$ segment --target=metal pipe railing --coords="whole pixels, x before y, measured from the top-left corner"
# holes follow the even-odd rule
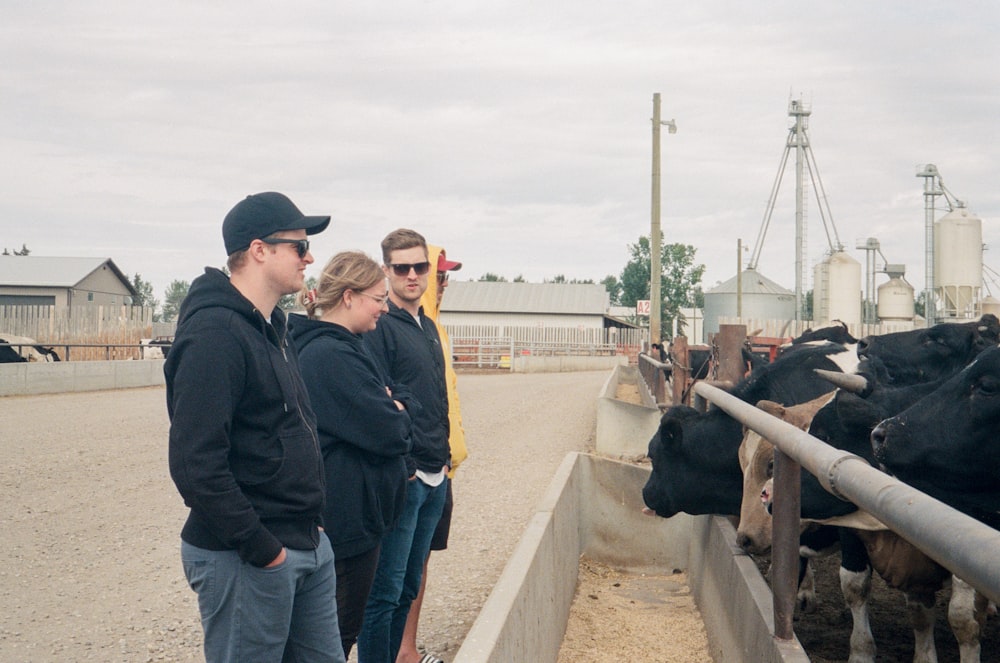
[[[671,364],[662,362],[641,351],[638,356],[638,366],[640,374],[648,387],[652,396],[658,405],[668,405],[666,386],[667,388],[667,383],[666,372],[671,370]]]
[[[822,485],[833,494],[852,502],[875,517],[936,561],[995,602],[1000,602],[1000,531],[991,528],[869,465],[864,459],[826,444],[802,431],[723,391],[705,384],[696,384],[695,391],[733,417],[767,439],[817,477]],[[779,509],[778,500],[789,498],[776,484],[774,509]]]

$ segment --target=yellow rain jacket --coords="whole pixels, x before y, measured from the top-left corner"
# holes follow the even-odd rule
[[[445,358],[445,371],[448,399],[450,433],[449,438],[452,466],[449,476],[454,477],[455,471],[468,455],[462,423],[457,385],[457,377],[452,364],[452,355],[450,338],[439,319],[440,308],[437,298],[437,272],[438,256],[446,251],[443,248],[428,244],[428,253],[430,264],[430,270],[428,274],[428,286],[421,300],[421,304],[425,315],[433,320],[438,330]]]

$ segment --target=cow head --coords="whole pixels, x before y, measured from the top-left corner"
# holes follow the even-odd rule
[[[994,346],[984,352],[971,364],[932,393],[877,426],[870,435],[875,457],[885,468],[903,481],[959,509],[993,513],[1000,512],[1000,347]]]
[[[737,543],[749,553],[762,553],[770,550],[772,534],[771,518],[768,508],[773,495],[773,481],[774,447],[770,441],[749,429],[745,434],[739,453],[741,467],[743,471],[743,494],[740,512],[740,520],[737,530]],[[833,394],[826,394],[806,403],[787,407],[768,400],[757,402],[758,408],[802,430],[807,430],[816,412],[831,401]]]
[[[652,464],[651,474],[643,490],[643,499],[649,511],[663,517],[670,517],[678,513],[738,515],[741,490],[741,476],[736,455],[740,428],[740,424],[717,409],[704,414],[688,407],[676,406],[668,409],[662,417],[659,428],[650,440],[648,454]]]
[[[931,381],[955,374],[975,358],[982,351],[1000,342],[1000,322],[993,314],[986,314],[980,320],[967,323],[942,323],[929,328],[865,337],[858,342],[857,353],[860,358],[873,357],[881,360],[893,384],[900,385]]]

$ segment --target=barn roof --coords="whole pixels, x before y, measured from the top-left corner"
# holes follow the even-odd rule
[[[74,257],[26,256],[0,255],[0,286],[17,287],[45,287],[70,288],[74,287],[94,272],[107,265],[124,284],[135,294],[129,278],[120,270],[110,258]]]
[[[493,282],[483,281],[465,281],[451,280],[442,301],[442,311],[452,312],[571,314],[605,315],[609,306],[609,296],[603,284]]]

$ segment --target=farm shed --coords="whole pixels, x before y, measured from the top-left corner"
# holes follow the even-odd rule
[[[609,314],[610,308],[609,295],[602,284],[468,281],[452,280],[442,301],[441,316],[442,323],[449,326],[470,325],[503,325],[507,326],[586,329],[604,329],[612,327],[635,327]]]
[[[130,305],[137,294],[127,277],[110,258],[59,257],[0,255],[0,305],[69,307],[88,305]]]

